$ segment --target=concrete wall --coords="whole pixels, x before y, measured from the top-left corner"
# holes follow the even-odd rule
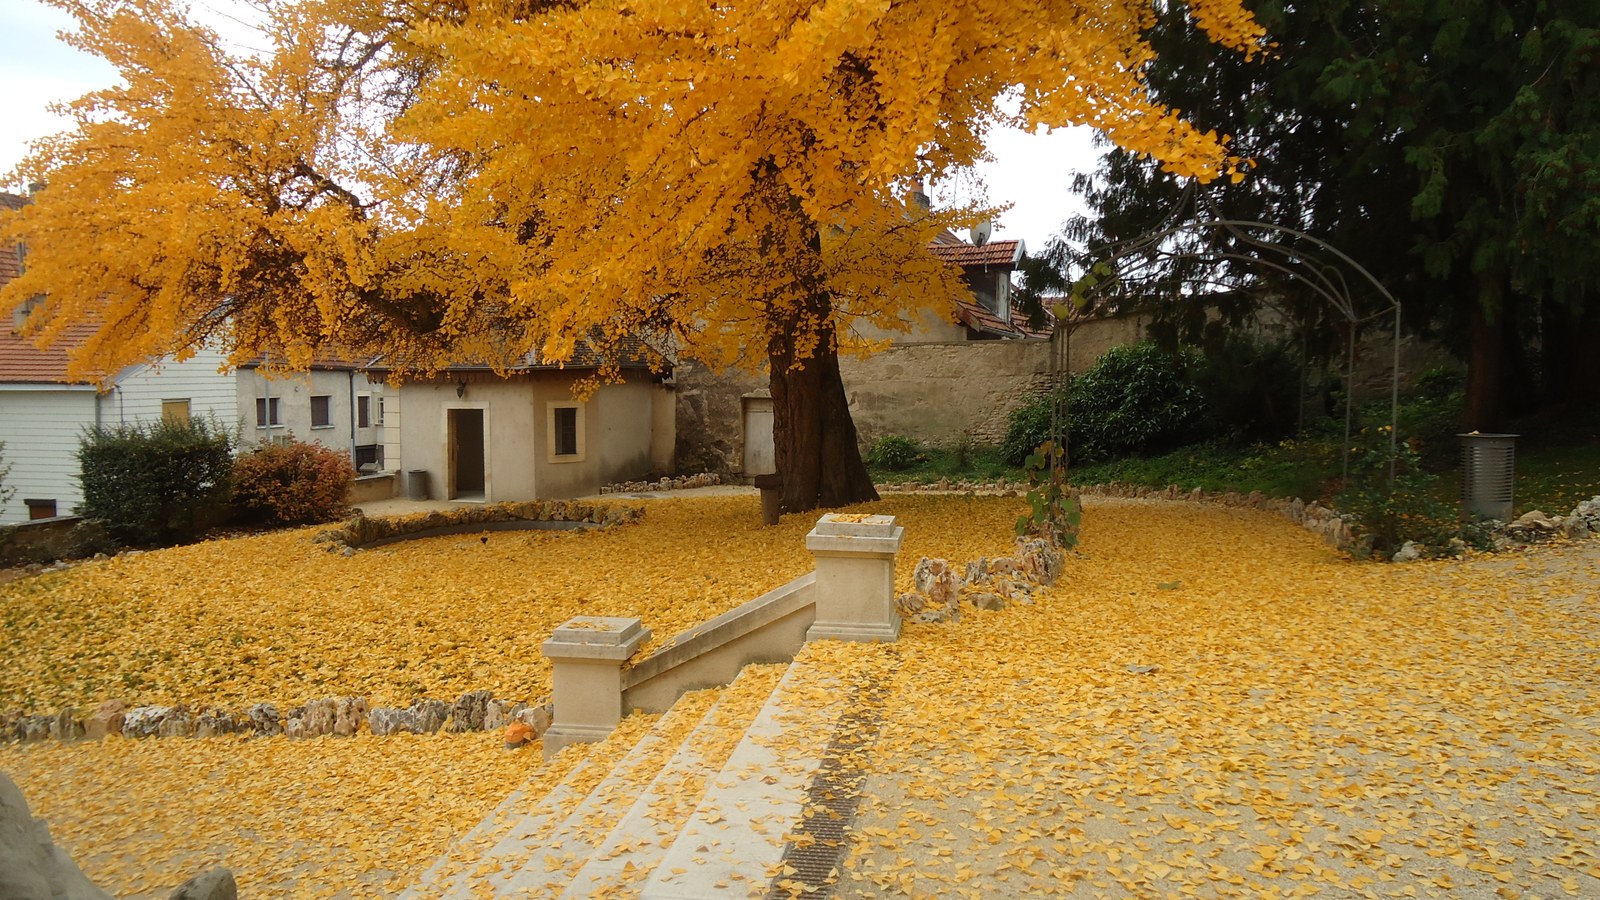
[[[552,407],[574,403],[570,387],[583,373],[546,371],[504,379],[480,372],[433,382],[409,382],[386,395],[387,438],[397,433],[400,454],[395,452],[390,464],[427,471],[433,498],[451,499],[453,486],[447,464],[450,409],[481,409],[484,413],[485,445],[485,501],[494,502],[540,498],[557,499],[596,493],[602,484],[645,477],[651,470],[652,385],[647,376],[630,374],[624,384],[604,385],[581,405],[580,453],[571,459],[551,455]]]

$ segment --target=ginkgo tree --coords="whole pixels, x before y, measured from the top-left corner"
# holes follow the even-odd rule
[[[937,0],[489,0],[317,0],[263,4],[261,47],[237,53],[167,0],[50,0],[77,16],[72,42],[117,66],[124,83],[69,104],[72,129],[38,143],[18,175],[48,184],[25,208],[0,220],[0,239],[27,245],[28,269],[0,297],[7,307],[44,294],[28,324],[45,341],[83,320],[100,326],[73,360],[78,375],[104,374],[136,360],[220,344],[236,362],[264,354],[303,367],[320,347],[382,353],[396,372],[428,374],[464,358],[505,366],[529,352],[559,363],[582,341],[615,362],[634,339],[717,366],[767,366],[774,403],[774,434],[785,509],[797,511],[875,497],[860,457],[837,362],[863,323],[902,328],[915,312],[948,304],[963,290],[957,273],[928,254],[927,240],[944,228],[987,213],[975,208],[930,212],[906,200],[907,179],[949,177],[980,159],[991,127],[1091,125],[1182,175],[1209,180],[1232,167],[1223,141],[1148,99],[1141,73],[1153,56],[1142,35],[1168,0],[1003,1],[966,7]],[[1188,0],[1192,22],[1227,52],[1257,53],[1262,33],[1237,0]]]

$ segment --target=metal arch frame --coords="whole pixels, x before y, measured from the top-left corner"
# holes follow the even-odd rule
[[[1308,287],[1329,306],[1343,315],[1351,330],[1347,353],[1344,439],[1342,477],[1348,482],[1355,388],[1354,377],[1356,337],[1360,326],[1392,311],[1393,318],[1388,475],[1391,489],[1394,481],[1398,441],[1398,397],[1402,304],[1376,277],[1347,254],[1323,240],[1296,229],[1272,223],[1223,218],[1208,199],[1204,201],[1209,217],[1175,224],[1111,246],[1107,259],[1113,262],[1148,253],[1175,259],[1207,260],[1228,260],[1274,270]],[[1363,316],[1358,313],[1350,289],[1340,269],[1285,245],[1247,235],[1246,229],[1258,229],[1310,243],[1360,275],[1387,302],[1388,308]],[[1161,245],[1169,238],[1189,232],[1201,238],[1218,227],[1225,230],[1239,241],[1263,254],[1278,254],[1284,261],[1220,249],[1212,253],[1164,250]],[[1180,199],[1169,218],[1175,218],[1184,202]],[[1201,281],[1222,287],[1226,282]]]

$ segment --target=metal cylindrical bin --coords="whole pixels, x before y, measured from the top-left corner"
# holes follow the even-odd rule
[[[1458,435],[1462,449],[1462,502],[1465,512],[1485,518],[1508,521],[1512,519],[1515,470],[1515,441],[1519,434],[1474,433]]]
[[[753,480],[756,487],[760,490],[763,525],[778,525],[780,520],[782,493],[782,481],[780,475],[773,473],[754,476]]]
[[[407,495],[410,500],[419,501],[429,500],[429,484],[428,471],[424,469],[412,469],[407,471]]]

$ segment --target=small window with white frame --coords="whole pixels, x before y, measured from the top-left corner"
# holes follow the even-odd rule
[[[580,462],[584,459],[586,447],[584,413],[583,405],[575,401],[555,401],[547,403],[547,460],[554,463]]]

